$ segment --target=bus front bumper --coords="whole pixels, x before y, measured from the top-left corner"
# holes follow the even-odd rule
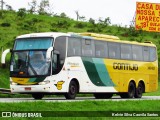
[[[55,88],[52,88],[48,85],[10,85],[11,91],[11,93],[48,93],[57,92],[52,90]]]

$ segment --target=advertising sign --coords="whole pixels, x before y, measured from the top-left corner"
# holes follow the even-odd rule
[[[136,30],[140,30],[141,29],[146,31],[159,32],[160,32],[160,2],[159,4],[157,3],[153,3],[141,2],[137,2],[136,5],[136,22],[135,26]]]

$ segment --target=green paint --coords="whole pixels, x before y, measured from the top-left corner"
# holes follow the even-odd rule
[[[114,86],[114,84],[111,79],[109,75],[108,71],[104,63],[103,59],[97,58],[92,58],[93,61],[96,67],[96,69],[99,75],[102,82],[107,86]]]
[[[85,67],[88,75],[93,84],[97,86],[114,86],[114,84],[111,79],[109,75],[108,71],[103,61],[103,59],[99,58],[92,58],[82,57],[82,60]]]
[[[97,86],[105,86],[105,85],[101,80],[99,76],[94,63],[92,59],[93,58],[82,57],[82,60],[85,67],[88,75],[93,84]]]

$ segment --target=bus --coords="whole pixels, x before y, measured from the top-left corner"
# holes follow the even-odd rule
[[[2,64],[5,64],[5,59],[6,55],[10,52],[11,53],[10,68],[10,88],[12,93],[31,94],[34,99],[41,99],[47,94],[59,94],[64,95],[66,99],[76,99],[77,94],[81,94],[85,93],[89,94],[93,94],[96,99],[103,99],[112,98],[113,94],[120,95],[121,98],[141,98],[143,93],[148,92],[156,91],[158,88],[158,60],[156,47],[152,42],[141,43],[137,42],[120,40],[118,37],[114,36],[101,34],[91,33],[71,33],[49,32],[44,33],[34,33],[22,35],[17,37],[15,41],[13,49],[8,49],[3,52],[2,57]]]

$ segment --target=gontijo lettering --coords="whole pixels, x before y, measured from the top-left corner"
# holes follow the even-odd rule
[[[136,64],[122,63],[118,63],[114,62],[113,65],[113,69],[118,70],[125,70],[138,71],[138,65]]]

